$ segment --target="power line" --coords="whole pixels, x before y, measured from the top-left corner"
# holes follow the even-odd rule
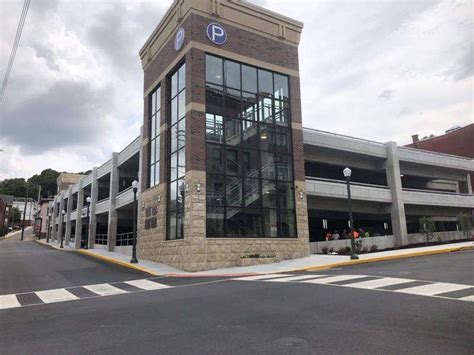
[[[25,0],[24,2],[22,11],[17,29],[16,35],[13,44],[5,74],[0,91],[0,102],[4,101],[3,100],[6,88],[9,78],[19,43],[23,29],[27,14],[30,2],[30,0]]]

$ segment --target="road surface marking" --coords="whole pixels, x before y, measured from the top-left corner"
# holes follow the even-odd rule
[[[166,288],[170,288],[171,286],[166,285],[162,284],[152,281],[145,279],[141,279],[143,280],[139,280],[125,281],[125,283],[138,288],[145,290],[156,290]]]
[[[348,286],[357,288],[368,289],[372,289],[406,283],[411,282],[416,280],[403,279],[386,277],[388,278],[377,279],[375,280],[363,281],[352,283],[346,286]]]
[[[259,275],[242,277],[233,279],[234,280],[252,281],[259,280],[270,279],[282,277],[288,277],[293,275],[283,274],[266,274],[264,275]]]
[[[472,302],[474,302],[474,295],[469,295],[471,296],[468,296],[460,298],[458,299],[460,300]]]
[[[323,277],[327,277],[329,275],[316,275],[312,274],[314,275],[307,275],[293,276],[275,279],[270,279],[267,281],[274,282],[284,282],[299,281],[303,280],[319,278]]]
[[[337,275],[339,276],[326,277],[318,279],[302,281],[302,282],[306,283],[327,284],[340,281],[352,280],[353,279],[368,277],[367,275]]]
[[[104,283],[106,284],[100,284],[84,286],[83,287],[101,296],[117,295],[118,294],[128,293],[128,291],[123,290],[109,284]]]
[[[1,296],[0,297],[0,309],[5,309],[19,307],[22,305],[18,302],[16,295],[3,295]]]
[[[62,287],[61,289],[54,289],[52,290],[38,291],[34,293],[45,303],[50,303],[66,301],[78,299],[78,297],[74,295]]]
[[[456,291],[473,287],[469,285],[452,284],[448,283],[434,283],[432,284],[424,285],[394,290],[397,292],[407,293],[412,294],[428,296],[432,296],[438,294]]]

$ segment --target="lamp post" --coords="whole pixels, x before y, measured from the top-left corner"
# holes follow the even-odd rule
[[[85,242],[84,249],[88,249],[89,239],[90,220],[90,208],[91,198],[89,195],[86,199],[87,207],[87,212],[86,216],[87,222],[86,234],[86,238]]]
[[[27,203],[29,196],[28,198],[29,189],[29,185],[27,181],[26,184],[26,195],[24,207],[23,216],[22,224],[21,237],[21,241],[23,241],[24,237],[25,218],[26,217]],[[30,207],[31,209],[31,206]]]
[[[138,182],[139,181],[135,180],[132,182],[133,198],[133,239],[132,254],[131,263],[138,263],[137,257],[136,255],[137,233],[137,215],[136,196],[138,188]]]
[[[51,212],[48,212],[48,224],[47,239],[47,243],[49,243],[50,234],[51,226],[51,214],[52,216]]]
[[[358,259],[359,259],[358,254],[357,256],[355,248],[354,231],[353,221],[352,208],[351,194],[350,187],[351,171],[352,170],[347,167],[343,170],[343,174],[345,178],[347,183],[348,205],[349,216],[350,226],[351,248],[351,260]]]
[[[63,225],[61,229],[60,244],[60,248],[63,248],[63,236],[65,231],[64,230]],[[61,224],[65,223],[64,222],[64,220],[66,212],[64,209],[61,212],[62,215],[61,220]]]

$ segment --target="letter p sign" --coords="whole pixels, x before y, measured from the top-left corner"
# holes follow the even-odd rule
[[[227,38],[227,35],[224,29],[220,24],[216,23],[210,23],[207,27],[207,36],[209,40],[218,45],[221,45],[225,43]]]

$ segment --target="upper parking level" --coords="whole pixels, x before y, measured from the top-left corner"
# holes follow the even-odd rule
[[[353,155],[365,156],[375,160],[380,159],[384,160],[388,158],[386,144],[378,142],[324,131],[307,128],[303,128],[303,139],[305,147],[305,153],[307,148],[314,147],[319,147],[330,150],[334,150],[342,152],[347,152]],[[474,172],[474,160],[469,158],[427,151],[411,148],[398,146],[398,158],[400,162],[413,163],[421,165],[458,170],[467,173]],[[305,155],[305,160],[311,160],[311,155]]]

